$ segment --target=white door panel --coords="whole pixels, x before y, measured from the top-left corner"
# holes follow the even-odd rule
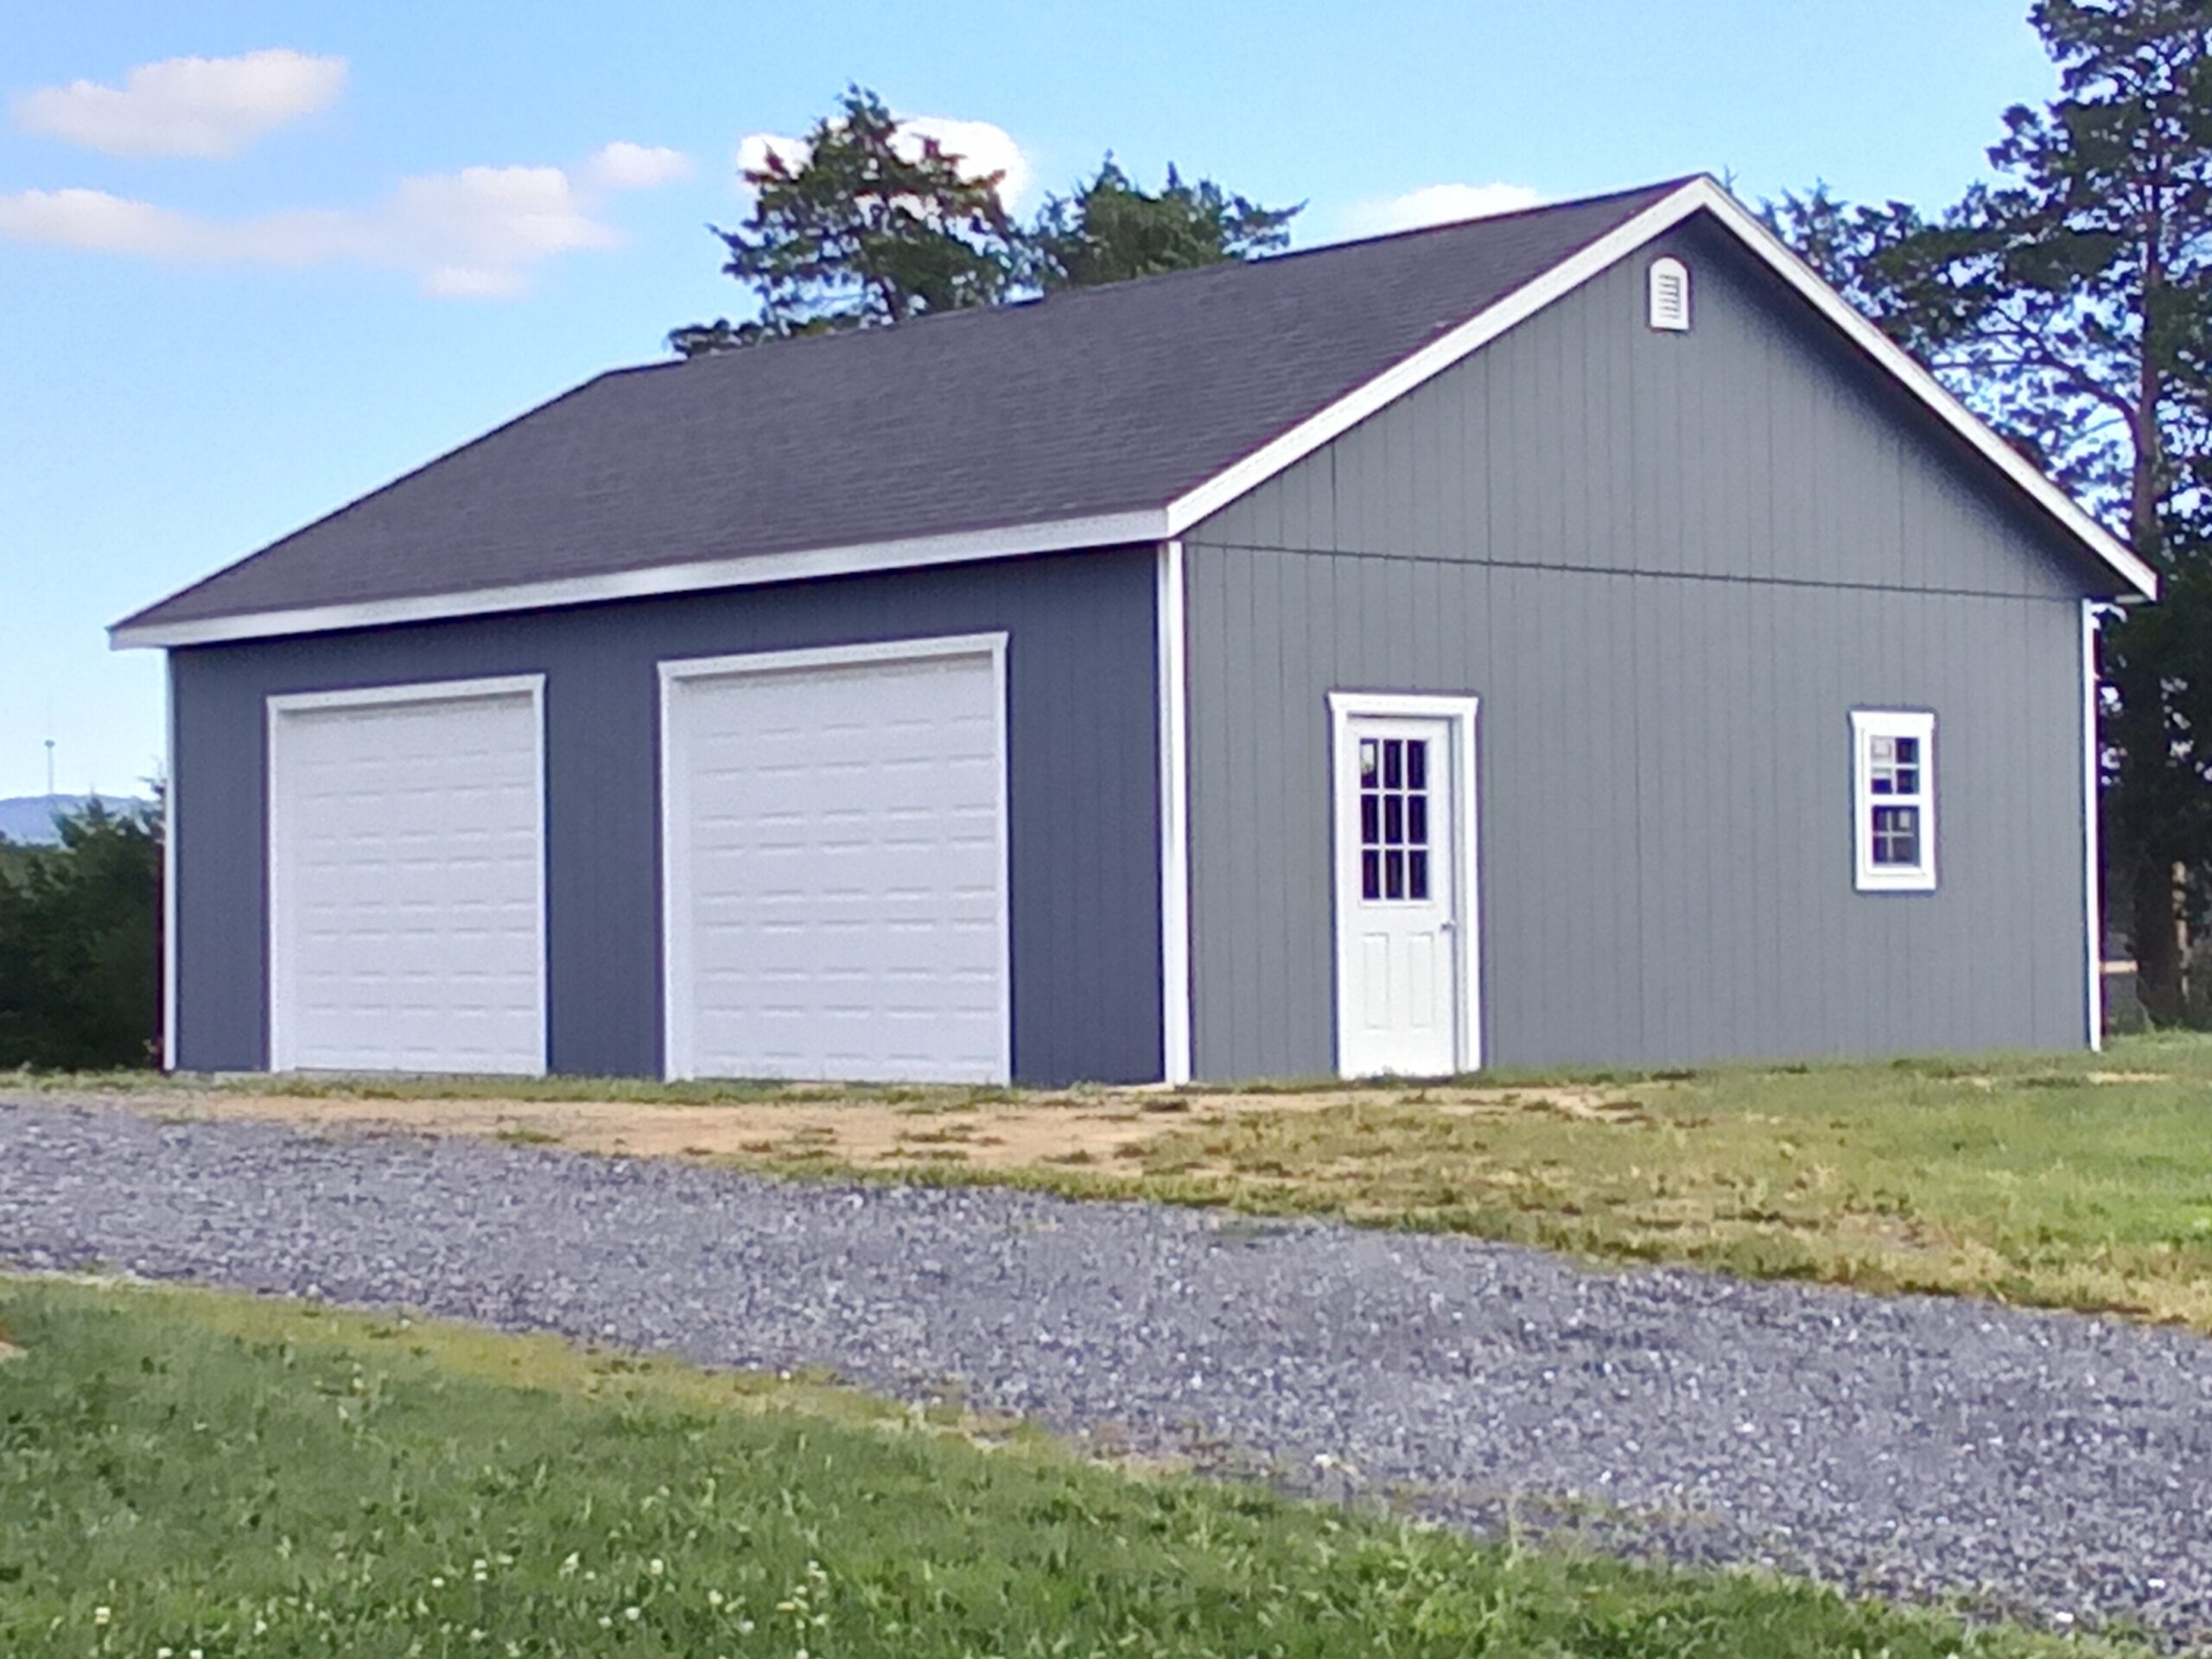
[[[976,649],[956,654],[721,672],[671,664],[666,708],[670,1069],[677,1076],[995,1081],[1007,1077],[1008,990],[1006,949],[1003,701],[996,656]]]
[[[533,1073],[545,1067],[539,715],[533,690],[509,688],[490,695],[389,693],[271,700],[270,791],[271,1064],[276,1069]]]
[[[1471,861],[1471,700],[1455,700],[1449,710],[1426,712],[1439,699],[1338,694],[1333,698],[1338,1065],[1344,1075],[1442,1076],[1478,1064],[1471,984],[1471,893],[1463,892]]]

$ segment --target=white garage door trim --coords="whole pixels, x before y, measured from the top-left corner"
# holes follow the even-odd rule
[[[1010,926],[1010,832],[1007,737],[1007,632],[997,632],[660,662],[660,804],[662,868],[662,963],[664,994],[664,1071],[671,1081],[698,1076],[696,1053],[690,845],[682,795],[685,757],[677,753],[679,726],[673,717],[675,696],[687,682],[729,677],[973,657],[988,659],[992,674],[999,856],[995,899],[1000,1011],[996,1082],[1011,1083],[1013,1069],[1012,992]]]
[[[278,825],[283,740],[289,715],[345,708],[395,707],[416,702],[456,702],[527,696],[531,701],[534,741],[535,805],[537,976],[537,1073],[548,1071],[548,993],[544,952],[546,945],[544,675],[526,675],[418,683],[321,692],[272,695],[267,697],[266,772],[264,823],[269,1062],[271,1071],[292,1070],[292,1039],[282,992],[285,985],[283,920],[286,895]]]

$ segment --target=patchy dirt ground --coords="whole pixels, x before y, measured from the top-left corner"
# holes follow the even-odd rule
[[[278,1122],[324,1131],[457,1135],[610,1154],[770,1163],[815,1159],[885,1170],[954,1164],[982,1173],[1057,1166],[1106,1166],[1173,1130],[1224,1126],[1237,1118],[1362,1104],[1395,1107],[1417,1103],[1454,1116],[1548,1116],[1581,1122],[1619,1121],[1643,1109],[1616,1089],[1543,1087],[1504,1089],[1377,1089],[1217,1094],[1131,1089],[1023,1096],[1018,1101],[954,1103],[801,1098],[719,1103],[308,1096],[199,1090],[118,1095],[110,1103],[168,1120]]]

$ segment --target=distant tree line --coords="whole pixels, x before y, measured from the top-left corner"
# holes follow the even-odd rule
[[[1255,257],[1285,247],[1299,207],[1265,208],[1207,180],[1187,183],[1171,163],[1158,192],[1141,189],[1108,154],[1094,175],[1068,196],[1049,196],[1030,225],[1017,224],[1001,200],[1002,173],[976,175],[938,141],[906,128],[875,92],[855,86],[804,138],[795,159],[770,148],[760,163],[741,174],[754,204],[744,226],[711,228],[727,250],[724,272],[751,288],[758,313],[751,321],[684,325],[670,332],[670,346],[687,356],[739,348],[767,340],[900,323],[925,315]]]
[[[159,1062],[162,854],[159,809],[113,811],[97,801],[59,822],[59,845],[22,846],[0,837],[0,1067],[79,1070],[151,1065]]]

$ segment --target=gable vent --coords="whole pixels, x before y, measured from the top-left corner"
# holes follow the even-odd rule
[[[1669,256],[1654,261],[1649,270],[1649,322],[1652,329],[1672,332],[1688,332],[1691,325],[1690,275],[1688,267],[1680,260]]]

